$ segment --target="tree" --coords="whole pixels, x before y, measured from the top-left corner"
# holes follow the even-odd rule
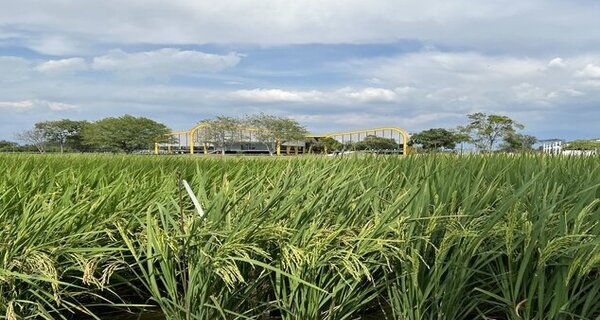
[[[460,126],[453,130],[452,131],[454,135],[454,139],[457,144],[460,144],[460,153],[462,156],[464,147],[464,143],[468,143],[472,142],[472,140],[468,132],[465,128],[465,127]]]
[[[277,143],[283,143],[287,141],[296,141],[305,140],[308,131],[296,121],[292,119],[270,115],[260,114],[247,117],[246,122],[252,128],[259,129],[255,133],[257,139],[266,146],[270,154],[272,155]]]
[[[16,139],[28,143],[35,146],[40,153],[44,153],[46,149],[46,146],[48,142],[46,133],[44,129],[38,128],[32,128],[34,129],[24,131],[16,134]]]
[[[18,148],[18,144],[17,143],[5,140],[0,140],[0,152],[5,151],[14,151]]]
[[[600,141],[588,140],[575,140],[565,144],[565,149],[568,150],[595,150],[600,149]]]
[[[313,145],[313,149],[315,149],[320,152],[321,151],[334,151],[339,150],[342,148],[343,144],[340,142],[334,139],[329,137],[324,137],[326,138],[321,138]]]
[[[504,142],[501,146],[501,150],[508,152],[516,152],[533,151],[533,145],[537,142],[537,138],[533,136],[529,135],[516,133],[512,133],[504,138]]]
[[[130,153],[136,150],[151,148],[155,142],[165,142],[169,140],[167,135],[170,131],[165,125],[143,117],[136,117],[129,115],[125,115],[117,118],[110,117],[86,125],[83,130],[83,142],[88,145],[98,148],[106,148],[119,150]]]
[[[75,121],[66,119],[55,121],[48,121],[36,123],[35,127],[44,131],[48,142],[58,144],[60,147],[60,152],[63,153],[65,145],[69,144],[75,147],[81,145],[81,134],[84,127],[87,122],[85,121]]]
[[[420,145],[423,149],[431,151],[432,150],[437,150],[441,148],[446,149],[453,149],[456,147],[456,143],[460,142],[459,136],[455,133],[449,130],[441,128],[435,128],[429,129],[416,134],[412,135],[409,142],[409,146],[415,144]]]
[[[203,141],[207,141],[213,144],[216,149],[220,150],[222,155],[225,155],[226,146],[238,140],[241,123],[239,119],[231,117],[221,116],[217,116],[215,119],[202,121],[200,124],[207,124],[207,127],[201,131]]]
[[[465,132],[471,136],[471,142],[481,150],[489,151],[493,150],[494,146],[501,140],[516,132],[516,129],[524,129],[523,125],[513,120],[506,116],[498,115],[488,115],[484,113],[479,112],[467,115],[470,121],[468,125],[464,128]]]
[[[381,150],[398,149],[399,147],[398,143],[394,139],[388,138],[379,137],[372,135],[368,135],[365,139],[354,144],[354,148],[357,150]]]

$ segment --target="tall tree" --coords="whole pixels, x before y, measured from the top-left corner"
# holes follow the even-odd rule
[[[491,151],[499,141],[515,133],[517,129],[524,129],[523,125],[506,116],[493,114],[489,115],[480,112],[476,113],[468,114],[469,124],[464,127],[466,133],[468,133],[471,137],[471,142],[475,144],[480,150]]]
[[[378,137],[373,135],[368,135],[365,139],[354,144],[353,147],[357,150],[394,150],[399,148],[399,144],[393,139],[389,138]]]
[[[435,150],[439,150],[440,148],[447,149],[453,149],[456,147],[456,143],[460,142],[459,136],[452,131],[442,128],[433,128],[418,133],[411,136],[409,143],[411,145],[420,145],[424,149],[430,151]]]
[[[501,146],[501,150],[509,152],[522,152],[529,151],[533,150],[533,145],[537,142],[537,138],[533,136],[524,134],[514,133],[510,134],[504,138],[504,142]]]
[[[85,121],[75,121],[67,119],[61,119],[63,120],[39,122],[35,124],[35,127],[44,131],[48,142],[59,145],[62,154],[64,152],[64,148],[67,144],[71,144],[74,147],[80,145],[81,135],[83,128],[87,122]]]
[[[145,149],[150,149],[155,142],[165,142],[169,140],[167,135],[170,131],[165,125],[144,117],[136,117],[129,115],[125,115],[117,118],[110,117],[86,125],[83,131],[83,140],[85,144],[98,148],[107,148],[119,150],[130,153],[136,150]]]
[[[468,143],[472,141],[472,139],[465,127],[459,126],[458,127],[452,130],[452,131],[454,135],[455,142],[460,145],[460,153],[462,156],[464,148],[464,143]]]
[[[241,122],[238,118],[223,116],[217,116],[215,119],[207,120],[200,122],[208,125],[202,132],[203,135],[202,140],[207,141],[213,144],[217,150],[220,150],[223,156],[225,153],[226,147],[230,144],[241,140],[240,131]]]
[[[28,143],[35,146],[37,150],[41,153],[45,153],[46,149],[46,146],[48,142],[46,133],[44,129],[40,128],[32,128],[34,129],[24,131],[16,134],[16,139]]]
[[[277,143],[282,143],[288,141],[296,141],[305,140],[308,131],[296,121],[292,119],[263,114],[260,114],[247,117],[246,122],[252,128],[259,129],[255,133],[257,139],[266,146],[270,154],[272,155]]]

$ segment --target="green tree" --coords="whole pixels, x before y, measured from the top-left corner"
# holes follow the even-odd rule
[[[461,126],[460,126],[453,130],[455,142],[460,145],[460,153],[462,156],[464,148],[464,143],[469,143],[472,141],[470,136],[469,134],[465,128]]]
[[[343,145],[342,143],[334,139],[329,137],[324,137],[326,138],[321,138],[312,146],[313,150],[314,150],[318,152],[324,151],[322,152],[336,151],[341,149]]]
[[[35,127],[44,131],[48,142],[57,144],[60,148],[60,152],[64,153],[64,148],[68,145],[75,149],[81,145],[81,137],[82,131],[87,122],[85,121],[75,121],[67,119],[61,119],[63,120],[51,121],[47,121],[36,123]]]
[[[17,143],[5,140],[0,140],[0,152],[12,151],[16,151],[18,147],[18,145]]]
[[[468,114],[469,124],[464,127],[464,132],[470,135],[472,143],[481,150],[488,151],[493,150],[497,143],[512,134],[515,134],[517,129],[524,129],[523,125],[506,116],[492,114],[488,115],[480,112],[476,113]]]
[[[128,153],[142,149],[150,149],[155,142],[165,142],[169,140],[167,135],[170,131],[165,125],[143,117],[136,117],[129,115],[125,115],[117,118],[113,117],[106,118],[86,125],[83,131],[83,140],[84,144],[98,148],[106,148],[123,151]]]
[[[209,125],[205,129],[201,131],[202,137],[201,136],[202,141],[207,141],[213,144],[216,150],[220,150],[222,155],[225,155],[226,147],[230,144],[241,140],[240,133],[241,122],[238,118],[223,116],[218,116],[214,119],[202,121],[200,124],[205,124]]]
[[[246,122],[252,128],[259,129],[255,133],[257,139],[266,146],[270,154],[272,155],[277,143],[283,143],[287,141],[304,141],[308,132],[303,126],[293,119],[268,115],[262,113],[260,114],[247,117]]]
[[[533,151],[533,145],[537,142],[537,138],[533,136],[529,135],[516,133],[512,133],[504,138],[504,142],[501,146],[501,150],[508,152],[518,152]]]
[[[379,137],[372,135],[368,135],[365,139],[354,144],[354,149],[359,150],[394,150],[399,148],[398,143],[394,139],[388,138]]]
[[[429,151],[434,150],[439,150],[440,148],[447,149],[453,149],[456,147],[456,143],[460,141],[459,137],[455,132],[442,128],[435,128],[429,129],[416,134],[412,135],[409,142],[409,145],[420,145],[424,149]]]
[[[596,150],[600,149],[600,141],[588,140],[576,140],[566,143],[564,148],[568,150]]]

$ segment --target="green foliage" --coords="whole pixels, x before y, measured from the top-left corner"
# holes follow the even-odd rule
[[[155,142],[163,142],[168,140],[167,134],[171,131],[165,125],[143,117],[136,117],[129,115],[125,115],[117,118],[110,117],[91,123],[86,124],[83,131],[83,140],[84,144],[97,148],[103,148],[122,151],[130,153],[136,150],[150,150]]]
[[[388,138],[378,137],[373,135],[369,135],[364,139],[352,145],[355,150],[394,150],[399,148],[398,143],[394,139]]]
[[[600,149],[600,141],[590,140],[574,140],[576,141],[572,141],[565,144],[565,149],[570,150],[596,150]]]
[[[159,310],[168,319],[259,319],[269,312],[280,314],[282,319],[382,319],[522,319],[541,320],[598,319],[600,315],[600,169],[599,157],[549,157],[541,155],[437,156],[394,157],[378,156],[275,158],[165,157],[74,155],[26,155],[0,154],[0,255],[0,319],[82,319],[93,313],[99,319],[116,318],[115,311],[138,312],[142,309]],[[178,184],[178,172],[191,186],[206,215],[200,217],[189,196]]]
[[[342,146],[344,145],[340,142],[332,138],[328,137],[324,138],[319,138],[318,140],[312,147],[315,152],[327,151],[328,152],[341,150]]]
[[[533,145],[537,142],[537,138],[533,136],[529,135],[521,134],[517,133],[513,133],[508,135],[504,138],[504,142],[501,146],[501,151],[512,152],[525,152],[533,150]]]
[[[470,141],[476,145],[480,150],[489,151],[493,150],[497,143],[503,139],[515,134],[517,129],[524,129],[523,125],[506,116],[490,114],[492,115],[488,115],[480,112],[476,113],[468,114],[469,124],[463,128],[465,134],[469,134],[471,137]]]
[[[455,145],[462,140],[462,137],[449,130],[441,128],[436,128],[432,129],[425,130],[419,133],[412,135],[409,142],[409,145],[413,145],[415,144],[420,146],[426,150],[437,150],[441,148],[446,149],[453,149],[457,146]]]
[[[290,118],[279,117],[271,115],[261,114],[250,116],[244,121],[248,126],[259,130],[255,132],[255,134],[257,139],[261,142],[266,145],[271,154],[274,149],[277,142],[283,143],[287,141],[296,141],[305,140],[308,131],[296,121]]]
[[[84,126],[88,124],[87,121],[75,121],[67,119],[61,119],[63,120],[39,122],[35,124],[35,128],[43,131],[48,142],[57,144],[60,148],[60,153],[64,152],[65,146],[68,146],[75,150],[81,150],[82,148],[81,137]]]
[[[207,126],[201,130],[202,140],[207,141],[211,143],[224,155],[225,153],[226,146],[232,143],[240,141],[242,139],[239,135],[241,122],[238,118],[223,116],[218,116],[214,119],[206,120],[199,123],[200,124],[206,124]]]
[[[12,151],[16,151],[18,146],[18,144],[17,143],[5,140],[0,140],[0,152]]]

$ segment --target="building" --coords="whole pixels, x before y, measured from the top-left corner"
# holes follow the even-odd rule
[[[598,150],[583,150],[569,149],[569,144],[563,140],[557,139],[552,139],[548,140],[544,140],[540,141],[542,143],[541,147],[543,152],[547,154],[566,155],[594,155],[598,153]],[[600,142],[600,139],[594,139],[589,141],[595,141]]]
[[[311,153],[313,145],[323,138],[335,139],[344,145],[361,141],[369,136],[381,137],[395,140],[400,147],[399,154],[407,154],[408,134],[403,129],[395,127],[388,127],[368,129],[322,134],[309,134],[304,141],[262,141],[259,128],[240,127],[236,130],[224,132],[220,135],[216,135],[212,132],[207,124],[201,124],[189,130],[170,133],[171,141],[164,143],[156,143],[154,153],[159,154],[185,153],[192,154],[201,153],[205,154],[218,153],[259,153],[296,154]]]
[[[562,154],[564,141],[559,139],[551,139],[547,140],[544,140],[540,141],[542,144],[542,150],[544,153],[553,154]]]

